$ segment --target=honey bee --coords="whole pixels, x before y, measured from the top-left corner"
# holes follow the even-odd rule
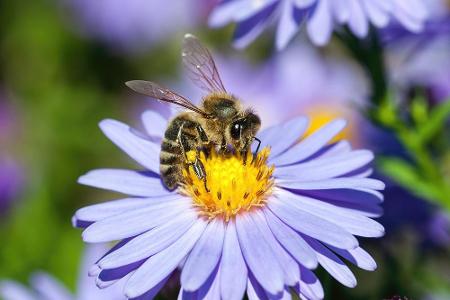
[[[229,151],[238,151],[242,154],[246,154],[254,140],[258,141],[257,152],[261,143],[255,136],[261,125],[260,118],[250,109],[244,109],[240,101],[234,96],[226,91],[218,72],[216,65],[208,49],[204,47],[196,37],[190,34],[186,34],[183,41],[182,56],[183,63],[187,70],[190,77],[196,85],[207,92],[199,106],[194,105],[191,101],[170,90],[152,82],[139,80],[126,81],[126,85],[134,91],[152,98],[184,107],[189,110],[180,113],[170,121],[161,144],[160,161],[160,172],[163,182],[168,189],[173,190],[183,181],[182,170],[191,166],[198,178],[204,181],[206,190],[208,191],[205,169],[199,158],[200,151],[206,151],[213,146],[218,153],[225,153]],[[193,150],[196,154],[195,158],[187,157]],[[245,164],[246,155],[243,155]]]

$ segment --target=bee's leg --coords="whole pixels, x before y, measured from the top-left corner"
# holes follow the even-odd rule
[[[203,164],[199,158],[199,155],[197,151],[197,155],[196,158],[194,162],[188,162],[187,165],[193,167],[194,172],[199,179],[203,180],[205,188],[205,189],[208,193],[210,191],[207,186],[207,181],[206,172]]]

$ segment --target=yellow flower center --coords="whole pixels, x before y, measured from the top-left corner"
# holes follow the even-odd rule
[[[248,152],[244,164],[244,157],[239,154],[222,155],[213,150],[208,156],[200,152],[199,159],[203,166],[206,174],[206,188],[205,181],[196,174],[192,166],[183,170],[185,182],[180,188],[181,193],[190,196],[202,215],[210,218],[221,217],[226,221],[236,214],[260,207],[264,206],[273,185],[273,181],[272,174],[275,167],[267,165],[267,160],[270,152],[270,148],[264,148],[254,158],[252,153]],[[197,155],[193,150],[188,153],[188,160],[193,161]]]

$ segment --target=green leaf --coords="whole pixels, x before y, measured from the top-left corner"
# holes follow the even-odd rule
[[[422,126],[424,124],[428,121],[428,110],[429,108],[426,99],[422,96],[418,96],[413,99],[413,100],[410,107],[411,111],[411,115],[414,121],[418,126]]]
[[[428,121],[418,128],[418,135],[421,141],[425,143],[438,133],[444,126],[446,121],[450,116],[450,98],[434,108],[431,112],[429,116]]]
[[[420,172],[414,167],[404,160],[397,158],[389,157],[391,158],[381,158],[378,162],[379,166],[383,173],[384,173],[395,181],[400,185],[414,194],[421,197],[431,200],[435,202],[439,202],[440,196],[439,190],[433,185],[425,181],[419,176]]]

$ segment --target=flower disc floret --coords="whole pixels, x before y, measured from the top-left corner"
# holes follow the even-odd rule
[[[273,186],[273,180],[272,175],[275,167],[267,165],[267,160],[270,153],[270,148],[264,148],[255,156],[250,152],[246,153],[245,157],[239,154],[219,154],[213,150],[207,157],[202,151],[199,158],[204,167],[206,175],[206,187],[204,180],[198,177],[192,168],[188,168],[183,170],[185,181],[181,188],[181,193],[185,194],[191,197],[195,205],[199,210],[201,214],[210,218],[221,217],[227,221],[237,214],[248,211],[252,209],[264,206]],[[187,155],[192,156],[192,152]]]

